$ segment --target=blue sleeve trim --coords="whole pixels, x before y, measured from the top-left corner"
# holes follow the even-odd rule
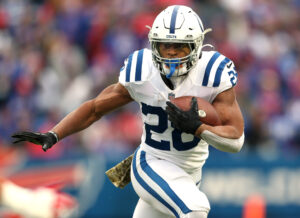
[[[216,60],[220,55],[220,53],[216,52],[211,58],[207,65],[206,69],[205,70],[204,78],[203,79],[202,86],[207,86],[208,84],[209,77],[211,69]]]
[[[130,81],[130,77],[131,67],[133,54],[131,54],[128,59],[128,62],[126,68],[126,82],[129,82]]]
[[[226,56],[223,61],[222,59],[222,61],[217,69],[213,85],[213,87],[218,87],[220,84],[221,76],[225,66],[229,61],[230,63],[230,58],[229,60]]]
[[[137,57],[137,63],[136,68],[135,81],[141,81],[142,67],[143,59],[143,55],[144,49],[143,49],[139,51]]]

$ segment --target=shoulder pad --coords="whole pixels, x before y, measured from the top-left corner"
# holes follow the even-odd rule
[[[141,49],[143,50],[138,50],[129,55],[129,57],[125,60],[124,65],[120,70],[119,82],[124,85],[128,83],[140,82],[148,78],[150,71],[151,73],[150,67],[151,67],[150,63],[152,63],[152,55],[150,50],[146,49]]]

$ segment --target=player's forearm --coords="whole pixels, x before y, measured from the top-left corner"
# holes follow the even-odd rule
[[[82,130],[88,127],[93,123],[101,118],[105,114],[118,108],[132,101],[133,100],[125,87],[118,83],[116,83],[106,88],[95,98],[82,104],[79,108],[69,114],[51,130],[57,134],[59,139],[61,139],[67,136]]]
[[[93,99],[84,103],[78,108],[69,114],[54,127],[51,131],[54,131],[58,136],[59,140],[67,136],[80,131],[88,127],[93,123],[101,118],[101,114],[95,112],[95,108]]]
[[[201,138],[211,145],[217,149],[222,151],[227,152],[235,153],[240,151],[244,143],[244,136],[243,129],[238,129],[232,126],[220,126],[214,127],[203,124],[197,130],[195,135]]]
[[[229,125],[219,126],[212,126],[204,124],[202,124],[197,130],[195,135],[198,136],[200,136],[204,130],[207,130],[217,135],[222,137],[231,139],[235,139],[239,138],[242,134],[243,132],[243,128],[237,128],[233,126]]]

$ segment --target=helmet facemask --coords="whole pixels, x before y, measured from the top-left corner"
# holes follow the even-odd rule
[[[159,43],[171,43],[169,42],[165,42],[158,40],[153,40],[152,42],[151,40],[151,45],[153,57],[154,62],[157,64],[160,70],[168,79],[173,76],[181,76],[187,74],[195,65],[199,56],[197,51],[199,47],[199,44],[197,47],[196,43],[192,42],[186,43],[188,42],[173,42],[172,40],[171,44],[185,45],[187,44],[189,48],[190,52],[189,54],[183,57],[179,58],[178,57],[174,58],[163,58],[159,51]]]

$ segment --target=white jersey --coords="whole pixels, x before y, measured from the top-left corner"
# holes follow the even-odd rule
[[[184,133],[172,127],[171,123],[168,119],[165,109],[169,96],[179,97],[182,96],[193,96],[200,97],[211,103],[219,93],[232,87],[237,83],[237,75],[235,71],[234,66],[230,59],[215,51],[202,52],[202,56],[195,67],[189,72],[185,80],[179,86],[172,90],[165,84],[160,75],[159,70],[153,65],[151,49],[142,49],[133,53],[129,56],[120,72],[119,81],[129,92],[132,98],[139,103],[142,113],[142,119],[144,124],[141,142],[141,148],[156,157],[167,160],[177,165],[189,173],[195,170],[201,169],[208,156],[208,144],[203,140],[191,134]]]

